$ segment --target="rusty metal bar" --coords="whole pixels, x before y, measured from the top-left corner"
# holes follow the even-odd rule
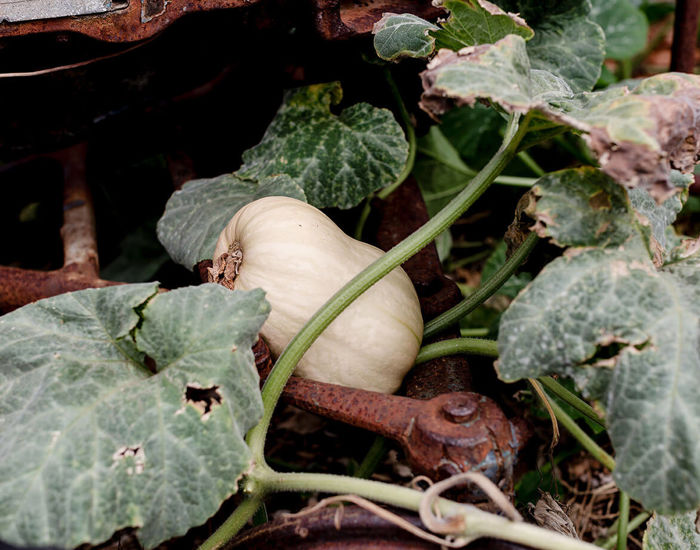
[[[87,148],[86,144],[82,143],[50,155],[63,164],[64,176],[63,223],[61,230],[64,252],[64,264],[62,268],[50,271],[31,270],[5,266],[0,266],[0,313],[5,313],[37,300],[71,291],[115,285],[120,283],[100,279],[94,212],[91,194],[87,185],[85,163]]]
[[[42,19],[12,23],[4,23],[0,25],[0,37],[25,35],[46,32],[72,31],[108,42],[126,42],[142,40],[159,32],[184,15],[194,12],[217,9],[248,7],[256,4],[260,0],[130,0],[125,8],[94,15]]]
[[[700,0],[677,0],[675,12],[673,41],[672,46],[671,71],[690,73],[694,73],[698,23],[698,17],[700,13]]]

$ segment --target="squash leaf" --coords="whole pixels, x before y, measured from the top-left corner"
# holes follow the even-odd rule
[[[0,318],[0,480],[0,539],[19,545],[75,547],[84,543],[99,544],[121,528],[136,527],[142,544],[148,548],[204,522],[217,511],[223,501],[237,491],[237,481],[250,464],[251,454],[243,438],[263,413],[251,346],[270,309],[261,290],[233,292],[216,285],[204,285],[158,294],[156,283],[119,286],[64,294],[28,305]]]
[[[214,178],[193,180],[188,182],[171,196],[166,205],[165,211],[157,225],[158,238],[173,260],[191,270],[199,261],[212,258],[218,237],[230,219],[240,208],[253,201],[266,196],[287,196],[306,201],[304,192],[293,179],[286,175],[267,177],[259,182],[246,180],[231,174],[225,174]]]
[[[700,423],[700,405],[695,390],[700,382],[700,253],[696,253],[657,272],[640,240],[632,238],[619,248],[595,249],[570,249],[566,255],[550,263],[516,299],[502,317],[499,334],[499,374],[505,381],[556,373],[573,377],[586,393],[601,400],[607,411],[609,431],[616,454],[616,468],[613,474],[618,486],[647,507],[665,513],[684,511],[700,505],[700,441],[697,436],[697,427]]]
[[[395,181],[405,164],[408,156],[408,144],[401,128],[390,111],[374,107],[366,103],[352,105],[336,115],[331,112],[331,106],[338,104],[343,96],[340,82],[325,83],[292,90],[286,93],[282,104],[259,144],[242,153],[243,164],[235,174],[240,178],[258,180],[277,174],[285,174],[295,179],[305,193],[309,203],[319,208],[329,207],[350,208],[357,204],[370,193]]]
[[[534,229],[540,237],[550,237],[554,243],[562,247],[573,246],[619,246],[637,232],[636,221],[625,190],[608,176],[599,170],[589,167],[550,173],[539,179],[532,189],[532,193],[537,199],[534,210],[527,213],[537,220]]]
[[[644,535],[643,550],[674,550],[678,549],[689,550],[700,550],[700,534],[697,521],[698,512],[693,511],[689,513],[666,516],[654,515],[647,525],[647,529]]]
[[[435,48],[435,40],[427,31],[432,30],[438,30],[438,26],[410,13],[399,14],[389,13],[384,13],[382,17],[373,27],[374,41],[374,47],[377,54],[380,58],[389,61],[394,61],[403,57],[422,58],[427,57],[432,54]]]
[[[686,174],[691,172],[697,159],[700,141],[695,121],[700,111],[700,76],[675,73],[661,74],[641,80],[634,88],[618,87],[596,92],[575,93],[566,80],[549,71],[535,68],[531,64],[526,45],[521,37],[510,35],[495,44],[478,46],[455,53],[442,49],[422,74],[424,91],[420,106],[432,115],[440,115],[455,105],[473,105],[478,98],[488,98],[510,112],[526,113],[532,111],[551,124],[567,126],[583,132],[587,142],[600,161],[602,170],[628,188],[642,187],[659,203],[678,191],[670,177],[672,168]]]

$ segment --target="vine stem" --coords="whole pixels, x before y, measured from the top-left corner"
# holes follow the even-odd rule
[[[527,131],[529,114],[518,125],[519,115],[511,115],[503,142],[499,150],[489,162],[455,198],[422,227],[410,235],[352,279],[329,299],[309,320],[290,342],[278,359],[262,389],[264,412],[261,421],[249,432],[247,440],[256,464],[264,464],[264,444],[274,408],[289,377],[293,372],[302,356],[324,329],[361,294],[380,279],[428,244],[460,217],[484,192],[515,155],[519,143]]]
[[[594,422],[601,427],[605,429],[605,423],[590,405],[571,392],[554,379],[548,376],[541,376],[538,380],[549,392],[555,395],[586,416],[590,420]]]
[[[524,241],[504,264],[484,283],[478,289],[456,305],[425,324],[424,331],[424,338],[428,338],[440,332],[449,326],[455,323],[475,309],[496,292],[510,277],[525,260],[534,248],[540,238],[532,231]]]
[[[316,491],[328,493],[353,494],[372,500],[414,511],[418,511],[425,495],[421,491],[371,480],[327,474],[291,473],[278,473],[266,467],[256,469],[254,475],[255,481],[263,487],[266,492],[291,491]],[[483,511],[473,505],[457,503],[440,497],[436,502],[438,508],[443,517],[460,516],[464,518],[464,531],[453,535],[469,537],[492,537],[517,543],[544,550],[593,550],[596,546],[523,522],[513,521],[502,516]]]
[[[421,348],[416,358],[415,364],[420,364],[439,357],[463,353],[493,357],[498,357],[497,341],[480,338],[469,338],[465,337],[445,340],[429,344]]]
[[[620,490],[619,497],[619,517],[617,533],[617,550],[626,550],[627,546],[629,516],[630,506],[630,496],[625,492]]]
[[[559,423],[565,427],[579,442],[590,454],[604,466],[612,471],[615,467],[615,463],[614,459],[590,438],[562,408],[552,399],[548,398],[549,403]]]
[[[199,546],[198,550],[215,550],[220,548],[238,532],[248,521],[253,516],[263,503],[265,495],[263,491],[257,491],[248,498],[242,501],[227,519],[203,544]]]

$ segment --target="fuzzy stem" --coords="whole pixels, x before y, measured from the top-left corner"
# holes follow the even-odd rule
[[[602,428],[605,428],[605,423],[590,405],[571,392],[558,382],[549,376],[543,376],[538,379],[541,384],[549,391],[584,415],[590,420],[594,422]]]
[[[238,533],[238,532],[253,516],[263,503],[264,493],[259,490],[249,498],[243,501],[226,520],[203,544],[199,546],[198,550],[215,550],[220,548]]]
[[[619,519],[617,533],[617,550],[626,550],[627,546],[628,526],[629,521],[630,499],[629,495],[621,490],[619,496]]]
[[[643,512],[634,517],[629,523],[627,527],[627,536],[636,529],[641,526],[644,522],[648,520],[652,513],[647,512]],[[618,538],[618,534],[614,534],[602,543],[597,543],[603,548],[607,550],[612,550],[616,546]]]
[[[391,271],[424,247],[444,231],[478,199],[515,155],[518,144],[526,133],[529,120],[529,115],[518,125],[519,116],[515,115],[510,119],[505,138],[499,150],[479,174],[473,178],[467,187],[429,221],[353,278],[327,301],[309,320],[290,342],[278,359],[266,381],[262,391],[264,411],[261,421],[249,432],[247,440],[257,464],[264,463],[264,443],[274,408],[288,379],[302,356],[324,329],[363,292]]]
[[[418,512],[424,495],[421,491],[370,480],[326,474],[288,473],[277,473],[265,467],[256,471],[255,478],[267,491],[316,491],[337,494],[353,494],[372,500]],[[491,537],[522,544],[542,550],[594,550],[595,546],[527,523],[514,521],[501,516],[485,512],[474,506],[466,504],[460,504],[440,497],[436,502],[438,508],[444,517],[458,515],[465,519],[463,532],[454,535],[470,537]]]
[[[525,240],[504,264],[484,283],[474,292],[455,306],[425,324],[424,333],[424,338],[428,338],[440,332],[449,326],[455,323],[475,309],[496,292],[510,277],[525,260],[535,246],[539,239],[535,233],[530,233]]]
[[[467,337],[445,340],[429,344],[421,348],[416,358],[415,363],[420,364],[439,357],[464,353],[467,354],[480,355],[492,357],[498,357],[497,341],[479,338],[465,338]]]
[[[579,442],[590,454],[604,466],[612,471],[615,467],[615,463],[614,459],[591,439],[576,423],[554,400],[550,398],[549,402],[559,423],[565,427]]]

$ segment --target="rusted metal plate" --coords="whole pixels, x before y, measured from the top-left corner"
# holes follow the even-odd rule
[[[22,17],[18,0],[0,0],[0,19],[14,20],[17,16],[21,22],[5,22],[0,25],[0,37],[18,36],[46,32],[72,31],[110,42],[125,42],[142,40],[157,33],[184,15],[194,12],[217,9],[246,7],[258,3],[260,0],[127,0],[121,1],[107,0],[21,0],[27,10]],[[12,17],[2,15],[4,10]]]
[[[0,21],[17,22],[94,14],[103,13],[125,7],[129,2],[114,2],[110,0],[0,0]]]

